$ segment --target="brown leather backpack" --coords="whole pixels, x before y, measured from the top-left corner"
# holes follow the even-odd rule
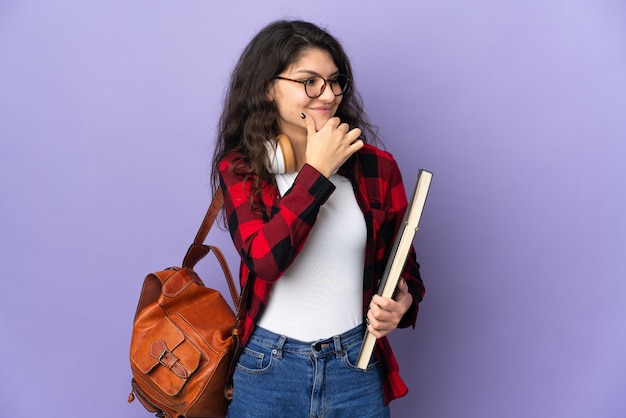
[[[240,300],[225,258],[217,247],[202,245],[223,203],[222,192],[218,189],[193,243],[188,250],[181,267],[172,267],[148,275],[144,282],[135,316],[130,348],[130,363],[133,376],[130,402],[137,397],[146,409],[160,417],[179,418],[222,417],[226,415],[229,399],[232,394],[229,380],[233,360],[238,352],[244,310],[240,302],[245,299],[249,286],[245,286]],[[234,305],[238,307],[237,317],[217,289],[206,288],[192,267],[210,252],[217,257],[227,281]]]

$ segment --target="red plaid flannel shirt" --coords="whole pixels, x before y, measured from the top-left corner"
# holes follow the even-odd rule
[[[224,208],[229,229],[236,248],[241,257],[239,278],[242,286],[246,280],[253,279],[253,286],[248,305],[241,344],[245,346],[268,301],[273,283],[279,279],[301,250],[315,222],[319,209],[334,190],[334,184],[311,166],[306,165],[302,168],[291,189],[281,198],[276,187],[268,184],[263,185],[261,199],[267,210],[268,214],[253,209],[250,200],[251,181],[233,172],[232,165],[240,156],[233,154],[223,159],[219,165],[220,180],[224,195]],[[391,247],[407,206],[407,199],[399,168],[390,154],[370,145],[366,145],[340,168],[339,173],[351,180],[357,201],[365,217],[368,235],[366,249],[363,282],[363,312],[364,316],[384,270]],[[383,388],[386,403],[407,393],[408,388],[400,377],[397,363],[388,340],[384,337],[377,340],[376,355],[384,364],[387,377]],[[401,320],[399,327],[414,326],[420,302],[425,291],[412,247],[402,275],[405,279],[414,298],[413,305]]]

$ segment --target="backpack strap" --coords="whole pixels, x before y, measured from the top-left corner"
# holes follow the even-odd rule
[[[218,188],[215,193],[211,203],[197,233],[193,242],[189,248],[183,260],[182,267],[185,268],[192,268],[210,251],[209,247],[203,245],[212,226],[217,216],[223,205],[223,194],[221,188]]]
[[[223,206],[224,201],[222,188],[218,187],[193,242],[190,246],[183,260],[182,267],[191,269],[205,256],[212,251],[216,257],[224,273],[234,305],[237,310],[237,318],[236,329],[243,325],[243,318],[245,314],[250,284],[251,280],[246,280],[246,283],[241,290],[241,299],[238,292],[231,273],[225,258],[221,251],[216,246],[203,245],[206,238],[220,211]],[[234,330],[237,335],[239,330]]]

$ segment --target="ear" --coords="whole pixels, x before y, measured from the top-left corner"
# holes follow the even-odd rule
[[[268,101],[273,102],[275,101],[275,84],[272,80],[268,86],[266,92],[266,96],[268,100]]]

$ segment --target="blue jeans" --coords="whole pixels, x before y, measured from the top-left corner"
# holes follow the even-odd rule
[[[257,327],[242,352],[235,370],[233,399],[228,409],[228,417],[309,418],[355,417],[364,418],[389,418],[389,409],[384,405],[382,389],[383,379],[382,365],[373,358],[365,372],[355,366],[363,338],[364,328],[360,326],[339,336],[311,343],[307,343],[285,337]]]

